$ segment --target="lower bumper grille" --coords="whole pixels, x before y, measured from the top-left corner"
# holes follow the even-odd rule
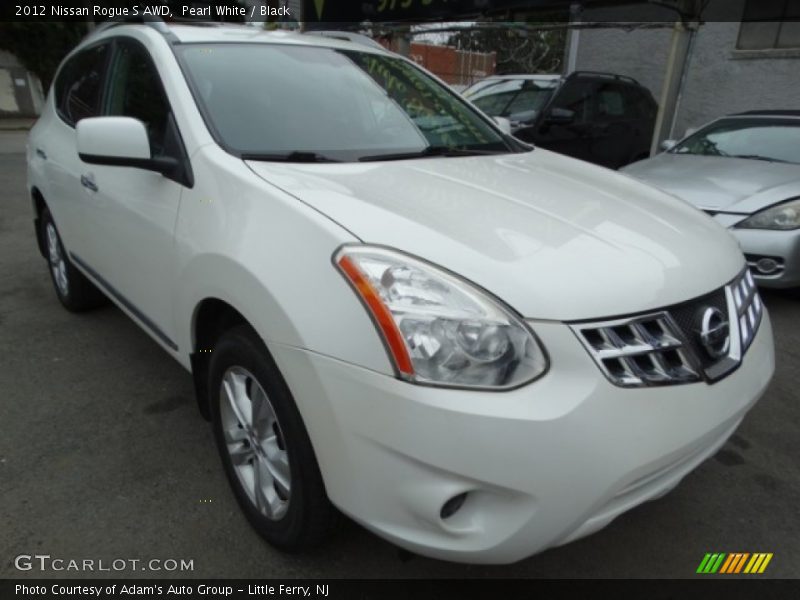
[[[668,307],[655,312],[599,322],[570,324],[573,330],[608,379],[616,385],[623,387],[635,387],[680,384],[704,380],[712,382],[724,377],[739,365],[744,354],[754,338],[763,316],[763,306],[750,271],[746,269],[731,282],[720,289],[696,299]]]

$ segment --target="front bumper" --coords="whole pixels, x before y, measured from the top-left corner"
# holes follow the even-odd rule
[[[475,392],[418,386],[304,350],[276,345],[269,346],[295,397],[310,434],[331,501],[344,512],[380,536],[419,554],[461,562],[508,563],[594,532],[631,507],[664,494],[723,444],[766,388],[775,367],[771,326],[766,313],[758,333],[739,368],[719,382],[632,389],[615,388],[604,376],[567,326],[553,322],[532,324],[551,356],[551,370],[533,384],[508,392]],[[467,492],[466,502],[451,516],[443,520],[440,509],[449,499]]]
[[[781,231],[731,228],[731,232],[738,240],[758,285],[763,287],[782,288],[796,287],[800,286],[800,230]],[[764,272],[759,269],[759,260],[764,258],[773,259],[778,267],[772,272]]]

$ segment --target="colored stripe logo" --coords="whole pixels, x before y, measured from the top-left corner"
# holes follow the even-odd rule
[[[773,553],[706,553],[703,559],[697,569],[696,573],[701,574],[759,574],[764,573],[773,556]]]

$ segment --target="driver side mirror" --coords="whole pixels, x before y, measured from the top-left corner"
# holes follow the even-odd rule
[[[576,118],[576,112],[568,109],[555,107],[550,110],[545,118],[545,122],[549,125],[555,124],[564,125],[574,123]]]
[[[145,125],[139,120],[129,117],[106,116],[86,118],[79,121],[76,127],[78,153],[81,160],[87,163],[110,166],[133,167],[157,172],[167,176],[174,176],[180,167],[179,161],[170,157],[152,157],[150,145]]]

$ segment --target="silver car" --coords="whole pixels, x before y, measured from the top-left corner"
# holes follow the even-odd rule
[[[665,142],[666,152],[626,167],[624,172],[672,194],[702,209],[731,231],[739,241],[759,285],[766,287],[786,288],[800,286],[800,111],[756,111],[719,118],[677,143]]]

